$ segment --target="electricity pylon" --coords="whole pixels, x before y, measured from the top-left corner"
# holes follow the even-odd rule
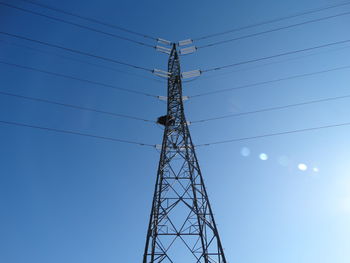
[[[183,104],[180,63],[175,43],[170,53],[168,64],[168,84],[167,115],[160,117],[157,121],[165,127],[152,207],[145,248],[143,263],[226,263],[225,257],[212,211],[188,127],[185,117]]]

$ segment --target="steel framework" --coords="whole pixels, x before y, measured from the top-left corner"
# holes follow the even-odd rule
[[[203,263],[226,263],[225,257],[200,169],[184,112],[179,55],[174,44],[168,62],[168,70],[169,74],[168,83],[167,115],[158,119],[165,127],[152,207],[146,241],[143,263],[188,263],[192,262]]]

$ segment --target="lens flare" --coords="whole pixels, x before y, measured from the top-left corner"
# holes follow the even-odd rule
[[[251,152],[249,148],[247,147],[243,147],[241,150],[241,155],[244,157],[248,157],[249,156]]]
[[[261,153],[259,156],[260,159],[264,161],[268,160],[268,155],[265,153]]]
[[[298,169],[302,171],[306,171],[308,168],[306,164],[302,163],[301,162],[298,166]]]

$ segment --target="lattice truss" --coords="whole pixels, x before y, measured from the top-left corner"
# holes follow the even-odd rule
[[[155,190],[147,238],[143,263],[158,263],[162,262],[185,263],[189,262],[218,263],[227,263],[224,254],[208,198],[184,113],[180,72],[180,66],[178,54],[174,45],[169,58],[168,69],[170,76],[168,80],[168,104],[164,134]]]

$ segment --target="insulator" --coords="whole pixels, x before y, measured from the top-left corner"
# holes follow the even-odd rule
[[[185,79],[190,78],[197,77],[201,75],[201,71],[199,70],[194,70],[190,71],[181,73],[182,78]]]
[[[179,53],[182,55],[190,54],[195,52],[197,49],[195,46],[190,46],[192,47],[188,47],[180,49]]]
[[[166,40],[161,38],[158,38],[157,41],[159,43],[166,44],[164,45],[169,45],[170,46],[172,44],[171,41]]]
[[[169,73],[169,72],[157,69],[156,69],[152,70],[152,72],[153,74],[161,77],[168,78],[170,77],[171,73]]]
[[[184,96],[183,95],[182,100],[185,101],[189,100],[189,96]]]
[[[191,39],[184,39],[186,40],[179,41],[178,44],[179,46],[183,46],[192,44],[193,42],[193,40]]]
[[[160,100],[167,101],[167,97],[165,96],[158,96],[156,97]]]
[[[171,53],[171,49],[169,48],[168,48],[161,46],[157,45],[156,48],[156,50],[163,53],[170,54]]]
[[[162,149],[162,145],[159,144],[155,145],[155,146],[157,150],[161,150]]]

